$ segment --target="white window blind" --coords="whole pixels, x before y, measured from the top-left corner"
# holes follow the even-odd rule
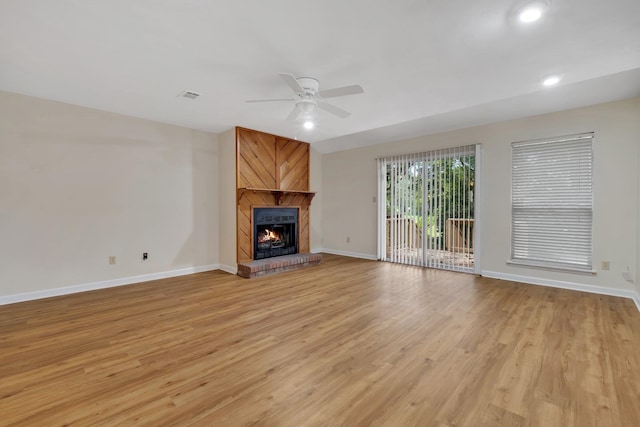
[[[378,159],[378,259],[392,262],[458,271],[472,272],[476,270],[475,255],[476,229],[475,222],[476,162],[480,149],[480,145],[471,145]]]
[[[517,142],[512,144],[512,227],[511,262],[544,267],[591,271],[592,267],[592,149],[593,133],[588,133],[535,141]]]

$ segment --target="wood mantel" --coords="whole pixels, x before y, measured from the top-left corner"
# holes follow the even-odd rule
[[[308,191],[286,190],[275,189],[253,188],[238,188],[237,201],[239,205],[243,195],[247,192],[264,192],[271,193],[274,197],[276,205],[281,205],[281,199],[283,195],[290,194],[300,194],[304,195],[309,198],[309,200],[313,199],[316,193]]]
[[[309,205],[316,193],[309,191],[310,159],[310,147],[307,143],[245,128],[236,127],[236,193],[237,215],[237,262],[241,263],[253,260],[253,236],[252,211],[253,207],[275,206],[299,207],[298,228],[298,248],[300,253],[308,253],[310,249]]]

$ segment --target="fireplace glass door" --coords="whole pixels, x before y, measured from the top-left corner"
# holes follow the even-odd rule
[[[254,258],[255,260],[298,253],[298,208],[254,208]]]

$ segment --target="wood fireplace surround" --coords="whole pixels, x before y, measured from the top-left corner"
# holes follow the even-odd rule
[[[298,209],[298,252],[303,255],[310,252],[309,206],[315,193],[309,190],[309,152],[309,144],[254,130],[236,127],[236,190],[237,212],[237,261],[239,265],[254,260],[254,227],[253,208],[266,207],[290,207]]]

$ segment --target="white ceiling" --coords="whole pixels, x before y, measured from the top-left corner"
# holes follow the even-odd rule
[[[504,0],[320,0],[303,2],[290,0],[95,0],[1,0],[0,5],[0,89],[217,133],[238,125],[312,142],[319,151],[327,152],[640,95],[640,0],[549,0],[550,8],[542,20],[525,26],[515,21],[514,12],[523,2]],[[353,113],[345,120],[319,110],[315,115],[318,126],[311,132],[286,119],[293,105],[288,103],[246,104],[245,99],[291,97],[291,91],[276,73],[281,72],[318,78],[323,89],[360,83],[366,93],[329,100],[334,104]],[[542,89],[539,82],[549,74],[562,74],[560,86]],[[177,97],[184,89],[202,93],[197,101]]]

